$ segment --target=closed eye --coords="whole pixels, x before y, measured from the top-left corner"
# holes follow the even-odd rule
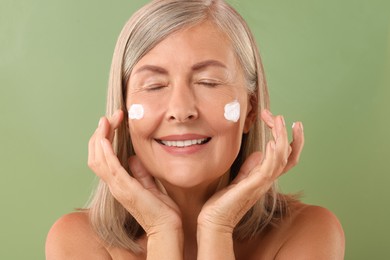
[[[164,85],[159,85],[155,84],[157,85],[151,85],[146,87],[146,90],[149,91],[156,91],[161,90],[166,86]]]
[[[208,81],[200,81],[202,82],[198,82],[197,84],[206,86],[207,87],[218,87],[216,86],[221,85],[221,83]]]

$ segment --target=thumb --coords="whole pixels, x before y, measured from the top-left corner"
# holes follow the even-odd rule
[[[260,164],[263,158],[263,154],[260,152],[254,152],[247,158],[241,167],[236,177],[232,182],[232,184],[236,184],[240,182],[243,179],[247,177],[253,168]]]

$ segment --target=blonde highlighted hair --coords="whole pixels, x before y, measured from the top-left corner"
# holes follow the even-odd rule
[[[247,80],[248,93],[251,97],[251,102],[258,106],[257,115],[262,110],[269,107],[269,98],[267,86],[261,61],[254,38],[245,21],[232,7],[222,0],[156,0],[148,4],[136,12],[125,25],[118,38],[113,57],[108,87],[106,116],[111,116],[116,110],[121,109],[127,115],[126,105],[127,83],[134,65],[149,51],[161,41],[176,31],[208,21],[213,23],[229,38]],[[141,249],[137,243],[137,239],[145,233],[136,221],[115,199],[104,182],[100,180],[88,208],[91,222],[93,227],[97,233],[108,245],[125,248],[139,253]],[[252,208],[243,218],[235,229],[234,235],[235,239],[243,240],[255,236],[270,224],[274,224],[288,208],[288,202],[289,198],[278,193],[274,185]],[[231,168],[231,180],[235,177],[242,164],[249,155],[255,151],[264,151],[265,145],[271,137],[270,131],[256,115],[256,121],[248,133],[243,135],[240,151]],[[128,158],[134,153],[128,128],[127,116],[118,129],[115,135],[113,146],[122,165],[129,172]]]

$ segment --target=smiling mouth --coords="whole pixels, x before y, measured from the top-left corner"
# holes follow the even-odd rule
[[[182,148],[191,146],[196,145],[202,145],[207,143],[211,140],[210,136],[209,138],[196,139],[186,140],[168,141],[167,141],[156,139],[157,142],[165,146],[173,147],[177,147]]]

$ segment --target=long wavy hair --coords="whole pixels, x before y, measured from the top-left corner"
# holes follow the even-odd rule
[[[157,44],[176,31],[208,21],[213,23],[230,39],[237,58],[243,70],[247,84],[248,94],[257,106],[257,115],[262,110],[269,107],[269,97],[262,64],[254,38],[246,23],[236,10],[222,0],[156,0],[146,5],[133,14],[122,30],[117,41],[113,56],[108,87],[106,116],[112,116],[116,110],[121,109],[127,115],[126,105],[127,84],[132,70],[136,63]],[[92,225],[99,237],[109,245],[125,248],[136,253],[142,250],[136,241],[144,234],[143,229],[118,201],[112,196],[107,185],[101,179],[89,204],[89,214]],[[275,224],[288,209],[289,197],[278,193],[275,182],[267,193],[249,210],[236,227],[234,233],[234,238],[239,240],[250,239],[258,234],[269,225]],[[264,151],[266,143],[272,138],[269,128],[256,116],[256,121],[247,134],[243,134],[240,151],[230,170],[230,180],[234,179],[242,164],[250,154],[256,151]],[[128,127],[127,116],[116,131],[113,145],[119,159],[124,168],[131,174],[129,170],[128,159],[134,152]]]

